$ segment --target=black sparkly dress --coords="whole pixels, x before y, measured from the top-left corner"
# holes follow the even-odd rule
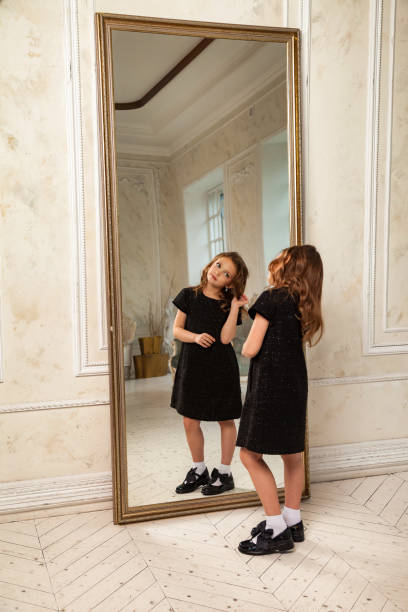
[[[254,319],[257,312],[270,322],[259,353],[250,362],[247,391],[238,433],[237,445],[261,454],[289,454],[304,451],[307,395],[308,390],[306,365],[302,345],[301,327],[296,299],[292,298],[285,288],[265,290],[250,309],[248,314]]]
[[[190,287],[182,290],[172,302],[187,315],[185,329],[194,333],[208,333],[217,340],[209,347],[205,348],[195,343],[183,343],[176,372],[170,405],[181,415],[203,421],[217,421],[237,419],[241,416],[242,407],[239,369],[235,353],[231,344],[223,344],[220,339],[221,330],[228,317],[228,313],[221,309],[221,300],[209,298],[201,292],[197,293]],[[239,314],[237,325],[242,322]]]

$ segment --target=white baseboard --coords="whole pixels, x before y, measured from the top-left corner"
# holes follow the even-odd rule
[[[96,473],[12,482],[0,484],[0,515],[35,510],[110,501],[112,500],[112,478],[110,472]],[[312,447],[309,453],[311,482],[330,481],[404,471],[408,471],[408,438],[392,439],[339,445]]]
[[[329,481],[391,473],[399,471],[408,471],[408,438],[399,438],[401,439],[382,440],[339,445],[311,447],[309,452],[310,474],[311,482]]]
[[[75,504],[105,501],[112,499],[112,477],[110,472],[87,474],[11,482],[0,484],[0,514],[22,511],[64,506]]]

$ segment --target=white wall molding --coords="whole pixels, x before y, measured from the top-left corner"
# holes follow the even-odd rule
[[[338,445],[315,447],[311,447],[309,452],[311,482],[338,480],[348,478],[354,478],[379,474],[384,474],[408,470],[408,438],[399,438],[401,439],[384,440]]]
[[[369,52],[367,118],[367,139],[366,170],[364,256],[363,323],[363,350],[365,355],[408,354],[408,344],[405,339],[399,342],[376,341],[376,324],[377,314],[376,285],[378,268],[377,261],[378,256],[377,237],[379,227],[377,221],[380,207],[379,196],[380,187],[379,176],[379,158],[382,136],[381,111],[383,104],[387,105],[385,116],[385,162],[384,172],[385,180],[383,190],[384,200],[383,207],[384,221],[382,285],[382,334],[407,332],[407,327],[393,328],[387,326],[389,253],[389,233],[391,173],[392,141],[394,49],[395,21],[395,0],[390,0],[389,22],[391,30],[389,34],[389,46],[386,50],[388,59],[386,91],[382,85],[383,61],[384,50],[383,45],[384,6],[385,0],[371,0],[371,20],[369,44]],[[387,102],[383,101],[385,95]]]
[[[402,373],[400,374],[396,373],[394,374],[376,375],[372,375],[348,377],[335,377],[310,379],[309,382],[310,387],[315,387],[339,385],[361,384],[372,383],[395,382],[408,380],[408,373]]]
[[[32,402],[5,404],[0,404],[0,414],[19,412],[29,412],[43,410],[51,410],[65,408],[80,408],[84,407],[108,405],[110,404],[108,397],[107,399],[69,400]]]
[[[390,473],[408,469],[408,438],[383,440],[350,444],[315,447],[310,448],[310,470],[312,482],[327,481]],[[0,514],[6,513],[63,506],[85,502],[98,502],[112,499],[112,481],[110,472],[95,473],[42,479],[11,482],[0,484]]]
[[[75,503],[103,501],[112,499],[112,478],[110,472],[104,472],[33,480],[25,480],[0,484],[0,514],[35,509],[42,509],[50,507],[64,506]]]
[[[391,193],[392,142],[393,106],[394,63],[395,51],[395,26],[396,0],[390,0],[391,9],[389,50],[387,81],[387,98],[386,143],[385,180],[385,193],[384,222],[384,271],[383,304],[383,331],[387,333],[388,323],[388,313],[389,295],[388,291],[389,285],[389,259],[390,225]]]
[[[289,27],[289,0],[282,0],[282,24],[284,28]]]
[[[307,242],[307,238],[305,234],[305,220],[306,216],[305,212],[307,208],[309,200],[309,136],[310,114],[310,79],[311,57],[311,0],[300,0],[300,22],[299,27],[301,31],[300,57],[301,75],[300,81],[301,91],[301,114],[302,118],[301,143],[301,169],[303,200],[303,210],[300,211],[301,219],[302,234],[305,242]]]
[[[92,96],[94,109],[93,116],[93,127],[95,136],[94,141],[94,178],[95,200],[97,204],[96,226],[97,244],[96,256],[97,270],[97,284],[98,290],[97,294],[99,346],[99,350],[108,350],[108,324],[106,290],[106,285],[104,247],[104,196],[101,191],[102,182],[102,166],[100,157],[101,143],[103,136],[101,132],[101,123],[99,117],[97,64],[96,45],[95,0],[89,5],[88,18],[91,24],[90,33],[90,46],[92,77]]]
[[[4,371],[3,358],[4,360],[3,351],[3,330],[2,326],[3,318],[3,309],[2,302],[1,285],[0,288],[0,383],[4,383]],[[1,279],[1,259],[0,261],[0,281]]]
[[[246,178],[255,173],[255,165],[251,159],[246,165],[242,167],[238,170],[231,173],[230,182],[232,185],[239,184],[246,180]]]
[[[69,176],[70,196],[73,214],[73,251],[74,305],[75,353],[75,372],[77,376],[100,375],[108,375],[108,364],[106,360],[99,362],[90,361],[89,354],[87,287],[86,240],[85,222],[84,166],[83,145],[80,66],[79,26],[78,19],[78,0],[65,0],[64,6],[65,12],[66,81],[67,116],[67,132],[69,167]],[[99,321],[102,317],[102,296],[103,289],[99,286]],[[102,223],[100,217],[101,211],[99,205],[96,210],[97,224],[100,233]],[[105,344],[100,332],[99,344]],[[101,283],[102,272],[99,272],[99,282]]]

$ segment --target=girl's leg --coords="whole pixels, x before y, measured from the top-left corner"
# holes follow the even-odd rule
[[[293,509],[299,509],[300,505],[301,497],[304,486],[304,467],[302,457],[302,453],[294,453],[294,454],[281,455],[284,463],[285,504],[285,507]]]
[[[219,421],[221,432],[221,464],[228,466],[231,464],[234,452],[237,435],[236,425],[234,420],[229,420],[225,421]]]
[[[189,446],[193,461],[196,463],[204,461],[204,438],[202,430],[200,424],[200,420],[192,419],[188,417],[183,417],[184,426],[187,440]]]
[[[275,479],[271,471],[263,459],[262,455],[249,450],[245,448],[241,448],[240,455],[241,461],[248,471],[250,475],[255,488],[260,498],[266,515],[269,516],[276,516],[281,514]]]
[[[218,471],[219,475],[227,475],[230,480],[228,489],[234,488],[234,485],[231,473],[231,466],[232,458],[234,453],[236,440],[237,436],[237,432],[234,420],[226,420],[224,421],[218,421],[221,432],[221,462]],[[225,490],[225,481],[222,483],[220,476],[211,481],[211,486],[203,489],[203,493],[206,494],[215,487],[220,487],[224,484],[224,488],[221,492]]]
[[[176,487],[175,491],[180,494],[191,493],[201,486],[208,483],[209,479],[208,471],[204,462],[204,439],[199,420],[183,417],[184,426],[187,440],[193,460],[193,466],[188,472],[184,481]]]

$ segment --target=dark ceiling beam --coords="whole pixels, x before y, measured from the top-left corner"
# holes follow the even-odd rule
[[[132,102],[122,103],[115,103],[115,110],[128,110],[140,108],[144,106],[170,82],[189,64],[209,46],[214,40],[210,38],[204,38],[180,61],[161,79],[148,91],[138,100]]]

